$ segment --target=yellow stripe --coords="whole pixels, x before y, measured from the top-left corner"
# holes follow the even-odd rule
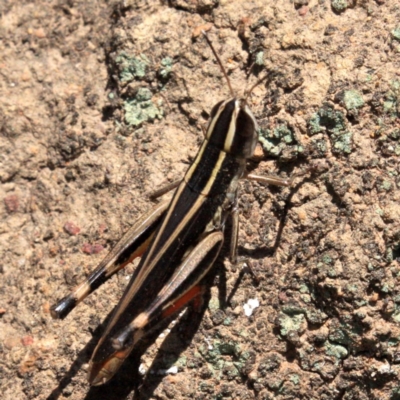
[[[239,101],[237,99],[235,102],[235,106],[229,126],[228,133],[225,140],[224,145],[224,151],[229,152],[230,152],[231,148],[234,138],[236,130],[236,123],[238,112],[240,109]]]
[[[157,263],[167,249],[172,243],[183,229],[186,224],[191,218],[198,210],[204,202],[207,195],[210,191],[215,180],[221,168],[223,161],[225,160],[226,154],[225,152],[221,151],[219,155],[217,163],[212,172],[208,181],[203,190],[199,195],[197,200],[189,211],[182,220],[176,227],[173,233],[165,243],[156,256],[152,261],[153,265]],[[163,230],[160,230],[158,236],[161,236]],[[154,247],[155,247],[158,237],[154,243]],[[171,207],[171,215],[173,210]],[[185,179],[186,182],[186,176]]]
[[[197,154],[196,158],[192,164],[189,168],[185,175],[183,179],[183,182],[188,183],[193,175],[197,167],[197,166],[203,157],[203,155],[208,144],[208,140],[206,139],[205,139],[200,149],[198,154]]]

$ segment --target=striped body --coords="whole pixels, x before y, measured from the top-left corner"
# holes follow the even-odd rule
[[[110,379],[123,361],[129,354],[136,342],[147,332],[149,317],[146,310],[149,304],[149,300],[154,302],[171,280],[177,266],[181,264],[187,254],[205,235],[215,231],[223,232],[225,220],[235,201],[238,182],[245,172],[246,160],[252,155],[257,142],[256,123],[250,110],[243,99],[231,99],[220,103],[213,108],[206,136],[197,156],[175,193],[160,225],[142,258],[122,298],[114,311],[109,323],[92,357],[89,378],[92,384],[100,384]]]

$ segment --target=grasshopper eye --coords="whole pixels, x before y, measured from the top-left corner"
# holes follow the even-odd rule
[[[246,106],[241,108],[237,116],[236,121],[235,131],[232,143],[230,147],[230,153],[245,158],[249,158],[253,153],[258,139],[257,130],[257,124],[253,115],[250,109]]]
[[[248,137],[252,137],[253,136],[256,129],[256,124],[253,116],[245,109],[239,111],[239,113],[236,122],[236,134],[246,138]]]

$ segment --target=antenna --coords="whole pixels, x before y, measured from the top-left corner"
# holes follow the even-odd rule
[[[234,99],[235,95],[230,82],[229,78],[223,65],[211,41],[205,31],[202,31],[202,35],[203,34],[205,38],[215,57],[226,80],[231,94]]]
[[[246,102],[252,91],[262,82],[266,80],[271,77],[271,75],[275,76],[277,75],[277,71],[275,68],[272,70],[268,71],[266,75],[265,75],[256,82],[248,91],[246,89],[244,99]]]
[[[254,89],[256,87],[260,84],[265,80],[270,77],[270,74],[268,72],[264,77],[260,78],[248,91],[246,89],[244,101],[245,100],[246,102],[251,93]]]

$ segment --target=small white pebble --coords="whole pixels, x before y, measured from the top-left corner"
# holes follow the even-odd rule
[[[157,375],[161,375],[176,374],[178,373],[178,368],[177,366],[173,366],[168,369],[161,369],[156,372]]]
[[[260,303],[259,303],[258,299],[249,299],[246,304],[243,305],[244,312],[247,317],[251,316],[254,310],[259,307]]]
[[[177,366],[173,366],[168,369],[166,371],[167,374],[177,374],[178,372],[178,368]]]

